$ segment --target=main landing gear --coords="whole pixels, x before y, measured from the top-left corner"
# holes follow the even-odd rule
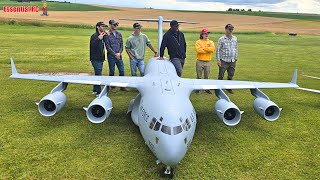
[[[169,166],[165,167],[163,167],[160,173],[160,176],[163,178],[167,178],[172,179],[174,175],[174,168],[172,168]]]

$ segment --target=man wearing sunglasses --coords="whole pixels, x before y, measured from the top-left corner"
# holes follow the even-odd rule
[[[103,63],[105,60],[105,52],[104,48],[105,40],[109,33],[105,32],[106,26],[104,22],[98,22],[96,25],[96,32],[91,36],[90,41],[90,60],[94,70],[96,76],[101,76],[102,74]],[[93,88],[93,94],[100,94],[101,90],[101,86],[99,85],[94,85]]]
[[[218,79],[223,81],[224,74],[226,70],[228,74],[228,80],[232,80],[233,77],[235,72],[236,63],[238,56],[238,48],[237,37],[236,37],[232,35],[234,28],[232,24],[227,24],[225,27],[225,35],[220,38],[218,44],[216,52],[216,56],[217,62],[219,69]],[[232,94],[234,93],[231,89],[227,89],[228,92]]]
[[[106,39],[107,57],[109,66],[109,76],[114,76],[115,66],[116,65],[119,71],[119,76],[124,76],[124,65],[121,54],[122,54],[123,48],[123,42],[122,35],[121,33],[117,31],[117,26],[118,28],[119,23],[112,19],[113,20],[109,20],[110,29],[109,32],[110,36],[109,34]],[[116,91],[115,87],[111,87],[111,92],[116,92]],[[119,89],[123,91],[129,91],[125,88],[123,87]]]
[[[154,48],[153,48],[149,39],[146,34],[141,33],[141,30],[142,26],[138,23],[134,23],[133,26],[134,31],[130,37],[128,39],[126,43],[126,51],[129,57],[130,61],[130,67],[132,76],[137,76],[136,70],[138,66],[138,68],[140,72],[140,76],[144,76],[144,59],[146,48],[147,45],[153,52],[155,58],[157,55],[157,53]]]

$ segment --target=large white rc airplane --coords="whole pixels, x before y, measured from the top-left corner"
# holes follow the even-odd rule
[[[109,76],[58,75],[42,74],[21,74],[17,72],[13,59],[11,59],[12,74],[10,78],[50,81],[59,82],[57,86],[37,103],[39,112],[44,116],[53,116],[61,110],[66,102],[66,97],[63,91],[66,90],[68,83],[95,85],[101,85],[105,86],[100,95],[91,102],[87,108],[85,108],[87,117],[92,123],[101,123],[110,116],[112,108],[112,101],[107,95],[107,86],[125,87],[138,89],[139,93],[136,98],[131,100],[127,111],[131,113],[132,122],[139,127],[142,136],[146,144],[157,158],[156,162],[165,164],[162,175],[173,177],[173,169],[184,157],[192,141],[196,127],[197,119],[196,112],[189,98],[190,94],[195,90],[215,90],[215,94],[219,99],[215,105],[215,111],[219,119],[229,126],[237,125],[240,121],[242,112],[229,98],[224,92],[225,89],[250,89],[253,96],[256,97],[253,104],[255,111],[263,118],[268,121],[274,121],[279,117],[281,109],[264,94],[259,88],[298,88],[297,81],[297,69],[294,73],[290,83],[278,83],[224,80],[191,79],[178,77],[174,65],[167,59],[163,60],[159,60],[155,57],[149,60],[145,69],[145,76],[141,77]],[[159,21],[159,42],[161,42],[162,34],[162,16],[157,19],[152,21]]]

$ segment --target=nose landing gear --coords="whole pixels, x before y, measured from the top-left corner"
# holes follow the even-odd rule
[[[160,176],[163,178],[167,178],[172,179],[174,175],[174,168],[172,168],[169,166],[165,167],[163,167],[160,173]]]

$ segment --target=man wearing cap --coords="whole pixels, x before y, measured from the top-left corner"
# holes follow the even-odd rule
[[[225,27],[225,35],[220,38],[218,44],[218,46],[216,52],[216,56],[217,62],[219,69],[218,79],[223,81],[224,74],[227,69],[228,75],[228,80],[232,80],[235,71],[236,63],[238,56],[238,48],[237,37],[233,36],[232,33],[234,28],[232,24],[227,24]],[[233,94],[233,92],[230,88],[226,90],[230,93]]]
[[[106,39],[107,57],[109,66],[109,76],[114,76],[115,66],[116,65],[119,71],[119,76],[124,76],[124,65],[121,54],[123,50],[123,42],[122,35],[121,33],[117,31],[117,26],[118,28],[119,23],[112,19],[113,20],[109,20],[110,29],[109,32],[110,36],[109,34]],[[116,91],[115,87],[111,87],[111,92],[116,92]],[[119,89],[123,91],[128,91],[126,88],[122,87]]]
[[[204,79],[208,79],[209,78],[210,70],[212,55],[215,49],[215,47],[213,41],[209,40],[209,33],[210,33],[207,28],[203,28],[200,32],[200,38],[195,44],[196,51],[197,55],[196,70],[197,75],[197,79],[201,79],[202,77],[202,73],[204,70]],[[206,93],[211,94],[210,90],[205,90]],[[195,93],[199,93],[199,90],[196,90]]]
[[[183,68],[185,62],[186,54],[186,43],[184,35],[180,30],[179,32],[179,24],[176,20],[172,20],[170,23],[170,29],[164,34],[160,49],[160,58],[158,59],[163,59],[164,53],[165,48],[167,47],[168,53],[170,57],[170,61],[172,62],[175,67],[178,76],[181,77]]]
[[[126,51],[129,57],[130,61],[130,67],[132,76],[137,76],[136,70],[138,66],[138,68],[140,72],[140,76],[144,76],[144,59],[146,48],[147,45],[154,53],[154,56],[157,56],[157,52],[153,48],[149,39],[146,34],[141,33],[141,28],[142,26],[138,23],[134,23],[133,26],[134,31],[130,37],[128,39],[126,43]]]
[[[104,48],[105,40],[108,35],[105,31],[106,26],[104,22],[98,22],[96,25],[96,32],[91,36],[90,41],[90,60],[94,70],[96,76],[101,76],[102,74],[103,63],[105,60],[105,52]],[[100,85],[94,85],[93,88],[93,94],[100,94],[101,90],[101,89]]]

